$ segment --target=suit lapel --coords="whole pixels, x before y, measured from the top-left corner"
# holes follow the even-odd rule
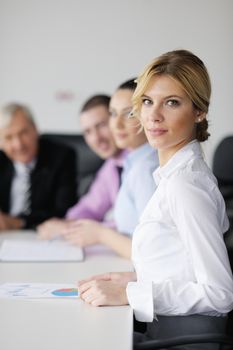
[[[0,180],[0,191],[1,195],[0,204],[1,210],[4,212],[9,213],[10,207],[10,202],[11,184],[13,179],[14,173],[14,168],[12,163],[10,162],[8,162],[8,163],[2,171],[1,173]]]

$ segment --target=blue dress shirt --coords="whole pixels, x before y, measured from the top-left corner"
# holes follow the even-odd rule
[[[156,189],[156,186],[152,175],[154,171],[159,165],[158,155],[156,150],[151,147],[147,142],[136,149],[130,152],[126,157],[123,164],[122,183],[118,193],[114,209],[114,218],[118,231],[124,234],[132,235],[132,234],[147,203]]]

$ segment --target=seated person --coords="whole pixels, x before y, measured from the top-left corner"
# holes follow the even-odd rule
[[[45,140],[39,140],[39,135],[31,112],[26,106],[12,103],[3,107],[0,113],[0,142],[2,151],[0,153],[0,231],[5,230],[28,228],[32,228],[47,219],[55,215],[59,217],[63,217],[69,207],[75,203],[77,190],[76,185],[75,154],[71,149]]]
[[[93,220],[80,219],[70,224],[70,227],[63,231],[64,238],[70,242],[81,246],[85,246],[100,243],[109,247],[122,256],[129,258],[131,253],[131,236],[133,231],[146,204],[155,190],[155,185],[152,174],[158,163],[157,153],[149,145],[140,124],[136,119],[128,118],[132,107],[131,99],[136,85],[133,80],[130,80],[120,86],[113,95],[110,102],[110,127],[119,148],[128,149],[129,153],[125,158],[122,176],[122,184],[116,200],[116,205],[114,209],[114,213],[117,229],[114,229]]]
[[[114,209],[114,218],[118,231],[131,236],[147,203],[156,188],[152,174],[159,164],[157,152],[149,145],[139,122],[131,119],[130,114],[132,107],[131,99],[136,86],[134,78],[120,85],[112,97],[110,105],[110,127],[115,139],[117,146],[122,149],[127,149],[129,152],[124,161],[122,176],[122,183],[117,198]]]
[[[228,312],[233,309],[233,280],[223,236],[229,226],[224,203],[215,178],[205,162],[200,143],[208,139],[208,121],[206,117],[209,107],[211,88],[209,76],[205,64],[196,56],[187,50],[176,50],[164,54],[152,61],[144,70],[138,80],[138,84],[133,97],[133,113],[140,121],[151,145],[158,150],[160,165],[154,173],[154,179],[157,185],[156,191],[148,203],[133,235],[132,258],[136,272],[108,273],[92,277],[79,282],[79,291],[81,299],[94,306],[111,305],[123,305],[130,304],[138,321],[147,322],[146,334],[135,334],[135,343],[146,340],[167,340],[174,337],[196,335],[224,335]],[[202,342],[194,345],[174,346],[173,349],[198,349],[219,350],[221,346]]]
[[[97,155],[106,160],[98,172],[88,192],[71,208],[66,212],[66,219],[63,220],[56,218],[51,219],[38,226],[38,231],[41,238],[49,239],[67,229],[71,223],[75,220],[82,218],[92,219],[101,222],[105,220],[107,215],[114,205],[120,184],[119,167],[122,168],[122,164],[124,152],[120,151],[116,145],[109,127],[109,105],[110,97],[105,95],[95,95],[86,101],[81,110],[80,119],[80,124],[85,140],[88,145]],[[111,227],[114,223],[108,223]]]

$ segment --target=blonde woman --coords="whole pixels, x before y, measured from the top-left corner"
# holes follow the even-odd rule
[[[153,174],[157,189],[146,207],[133,236],[132,251],[132,258],[135,268],[135,273],[111,273],[93,277],[78,284],[81,297],[84,301],[93,305],[119,305],[130,304],[134,311],[136,319],[147,323],[147,330],[144,339],[163,339],[178,335],[182,335],[217,332],[221,334],[225,332],[226,315],[233,307],[233,280],[223,236],[228,228],[228,220],[226,216],[224,202],[217,185],[216,179],[204,161],[200,143],[209,137],[207,116],[211,92],[210,81],[206,67],[198,57],[186,50],[176,50],[158,57],[149,64],[138,79],[138,83],[133,99],[134,113],[140,120],[150,144],[158,150],[160,166]],[[200,349],[214,349],[213,345],[205,344]],[[199,349],[198,344],[194,349]]]

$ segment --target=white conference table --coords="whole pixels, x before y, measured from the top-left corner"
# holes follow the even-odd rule
[[[95,307],[85,304],[81,300],[47,299],[28,300],[0,299],[0,348],[4,350],[88,350],[92,349],[99,350],[132,350],[133,314],[130,306],[112,307]],[[24,263],[0,262],[0,283],[18,283],[27,282],[50,283],[75,283],[80,279],[96,274],[111,271],[132,271],[132,265],[130,261],[119,257],[106,250],[101,251],[94,247],[87,249],[84,261],[75,263]],[[0,233],[0,244],[3,239],[35,239],[35,233],[29,232]]]

